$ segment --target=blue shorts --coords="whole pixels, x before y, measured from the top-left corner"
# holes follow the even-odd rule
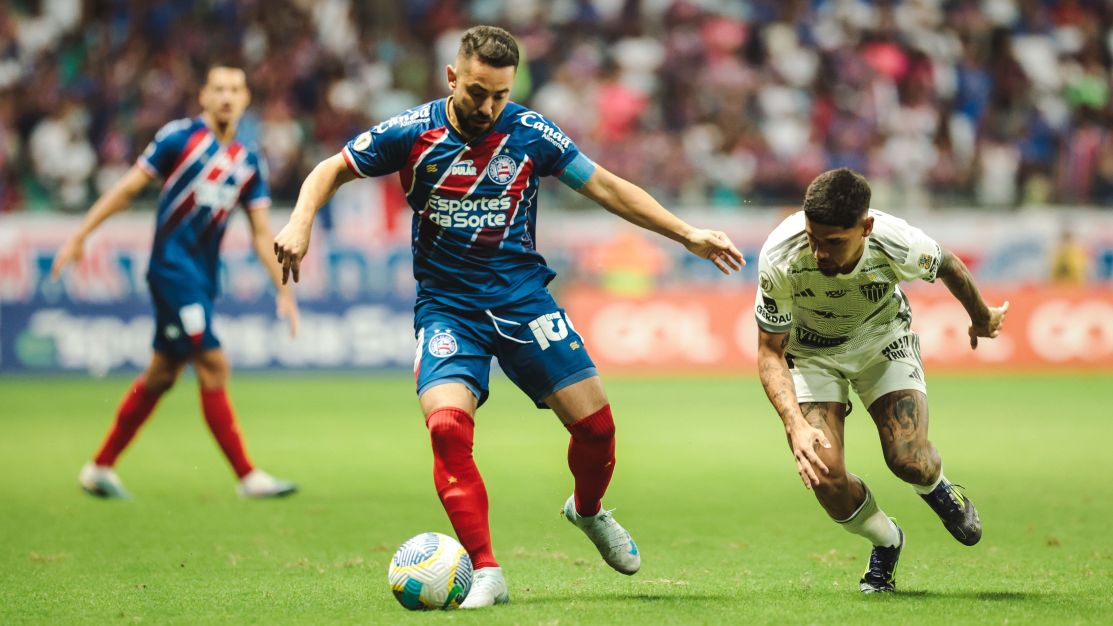
[[[465,383],[482,405],[488,397],[491,359],[497,356],[500,366],[507,376],[541,408],[547,408],[542,399],[573,383],[598,375],[595,366],[564,309],[560,308],[546,289],[541,289],[530,296],[512,304],[487,310],[462,310],[431,300],[420,301],[415,308],[415,331],[418,345],[415,360],[415,377],[419,397],[429,388],[445,382]]]
[[[221,347],[220,343],[212,331],[213,298],[208,294],[196,289],[152,281],[148,281],[155,309],[155,333],[153,343],[154,350],[176,359],[184,359],[198,352]]]

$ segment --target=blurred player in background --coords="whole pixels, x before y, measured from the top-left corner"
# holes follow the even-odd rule
[[[536,250],[537,185],[541,176],[552,176],[626,220],[677,241],[698,256],[711,260],[724,274],[740,267],[743,258],[724,233],[693,228],[666,210],[640,188],[608,172],[580,153],[569,137],[541,115],[509,101],[520,53],[513,37],[501,28],[477,26],[464,33],[455,66],[446,68],[451,96],[411,109],[357,136],[338,154],[320,163],[305,181],[291,219],[275,239],[275,251],[286,275],[299,279],[299,265],[308,248],[314,214],[339,186],[358,177],[381,176],[397,172],[414,214],[411,236],[418,293],[414,316],[418,347],[415,367],[417,391],[433,445],[435,486],[461,543],[468,550],[477,572],[464,609],[508,602],[508,588],[491,546],[486,489],[472,456],[474,413],[487,398],[490,361],[496,355],[504,372],[539,406],[551,408],[571,434],[567,460],[576,484],[562,511],[565,517],[588,535],[610,567],[629,575],[640,568],[640,555],[632,538],[600,504],[614,470],[615,428],[607,396],[582,340],[545,286],[556,276]]]
[[[918,337],[911,329],[911,309],[898,285],[901,281],[941,279],[970,315],[970,346],[976,348],[979,337],[997,337],[1009,305],[987,307],[963,261],[904,220],[870,209],[871,188],[862,176],[846,168],[824,172],[808,186],[803,211],[790,216],[773,231],[761,249],[756,313],[759,330],[759,374],[766,393],[783,421],[800,477],[830,516],[850,532],[868,538],[874,547],[859,590],[866,593],[893,591],[895,570],[904,542],[904,533],[880,508],[862,479],[846,471],[843,446],[844,420],[851,409],[848,388],[852,386],[875,421],[888,467],[924,499],[960,543],[973,546],[981,537],[980,521],[973,503],[943,476],[940,456],[928,437],[928,405]]]
[[[82,224],[57,253],[52,270],[53,278],[81,259],[86,237],[104,220],[123,209],[154,178],[164,179],[158,206],[157,223],[147,277],[156,312],[154,352],[147,369],[125,395],[115,421],[95,458],[84,466],[79,475],[80,485],[91,494],[108,498],[128,497],[112,466],[152,412],[161,396],[174,384],[187,362],[192,364],[198,379],[203,413],[208,426],[239,479],[238,492],[245,497],[285,496],[297,490],[294,485],[255,468],[248,456],[225,390],[230,365],[212,329],[213,302],[218,290],[218,251],[230,213],[238,203],[246,208],[251,227],[253,248],[277,287],[277,315],[289,320],[291,335],[297,330],[297,306],[291,291],[282,284],[280,271],[270,252],[273,237],[266,218],[270,200],[265,174],[259,155],[235,139],[237,124],[250,99],[244,71],[234,67],[215,65],[210,68],[199,99],[203,112],[199,117],[171,122],[162,128],[148,148],[122,179],[93,205]]]

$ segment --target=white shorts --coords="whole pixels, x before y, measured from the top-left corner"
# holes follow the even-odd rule
[[[906,331],[881,344],[879,348],[861,351],[848,355],[792,357],[790,364],[798,402],[835,402],[847,404],[849,400],[849,387],[853,388],[867,409],[879,398],[894,391],[913,390],[927,393],[918,335],[914,332]]]

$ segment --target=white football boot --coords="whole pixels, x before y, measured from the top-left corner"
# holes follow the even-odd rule
[[[241,496],[247,498],[265,498],[284,497],[297,492],[297,486],[289,481],[278,479],[262,470],[255,469],[241,479],[237,487],[237,493]]]
[[[641,561],[639,551],[636,544],[629,534],[614,518],[611,511],[602,508],[596,515],[587,517],[579,515],[575,508],[575,498],[573,494],[566,502],[563,509],[563,514],[566,519],[582,530],[595,545],[606,563],[619,572],[626,575],[633,575],[640,569]]]
[[[107,499],[126,499],[130,498],[113,468],[109,466],[100,466],[89,460],[82,468],[79,474],[79,483],[83,490],[92,495]]]
[[[485,567],[475,571],[471,586],[465,599],[460,605],[460,609],[473,609],[508,603],[510,599],[506,582],[500,567]]]

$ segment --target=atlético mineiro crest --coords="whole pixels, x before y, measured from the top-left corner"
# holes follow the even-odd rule
[[[487,166],[486,171],[488,178],[497,184],[504,185],[510,182],[514,177],[517,170],[517,164],[512,157],[502,154],[493,157]]]
[[[458,350],[458,345],[456,340],[452,335],[450,330],[442,331],[437,329],[434,334],[430,339],[428,345],[428,351],[433,357],[444,358],[454,355]]]
[[[860,286],[861,293],[871,302],[876,303],[880,301],[885,296],[888,291],[889,283],[871,283],[869,284]]]

